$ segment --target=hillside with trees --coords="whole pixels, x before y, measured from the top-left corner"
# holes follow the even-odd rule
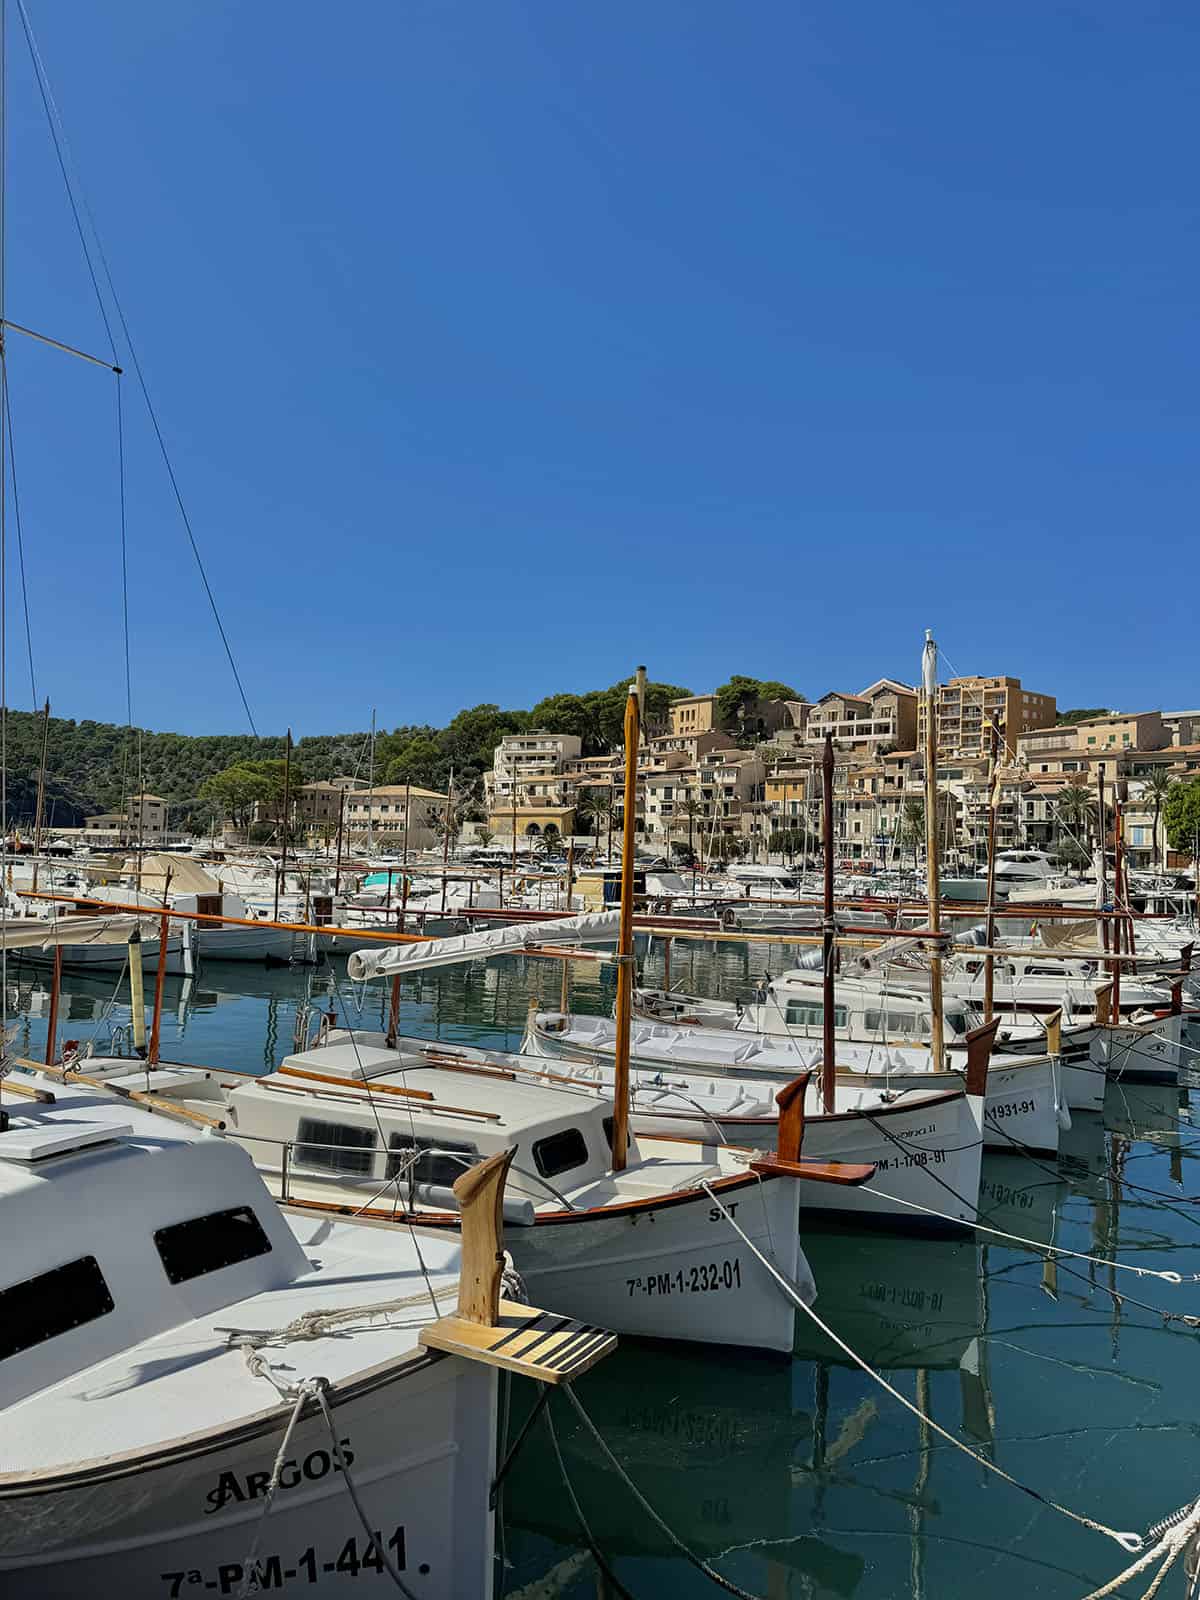
[[[197,736],[50,717],[46,761],[47,816],[51,827],[79,826],[89,816],[120,809],[126,796],[140,790],[161,796],[172,805],[172,822],[201,824],[217,810],[247,814],[255,802],[273,805],[281,791],[285,736]],[[504,735],[535,728],[580,737],[584,755],[604,753],[618,746],[630,674],[603,689],[549,695],[529,709],[503,709],[491,702],[460,710],[446,726],[400,725],[377,732],[374,770],[377,783],[404,783],[445,791],[453,769],[457,793],[465,799],[482,797],[482,774],[491,765],[494,749]],[[367,780],[370,733],[362,731],[307,736],[294,742],[292,784],[349,776]],[[8,711],[9,819],[27,827],[34,813],[43,721],[38,713]],[[782,684],[736,676],[717,691],[722,712],[736,728],[739,711],[758,697],[802,698]],[[665,724],[670,701],[693,692],[683,686],[652,681],[646,686],[649,719]]]

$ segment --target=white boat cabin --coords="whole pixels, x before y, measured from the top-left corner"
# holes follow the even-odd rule
[[[602,1204],[611,1197],[611,1099],[592,1087],[543,1087],[488,1068],[450,1070],[422,1059],[412,1063],[386,1046],[383,1035],[334,1034],[326,1045],[288,1057],[273,1074],[222,1082],[223,1074],[171,1069],[154,1073],[154,1093],[226,1122],[226,1132],[241,1141],[272,1188],[284,1198],[312,1197],[329,1188],[412,1199],[426,1209],[455,1211],[451,1185],[470,1165],[499,1151],[517,1149],[506,1187],[504,1210],[508,1223],[529,1224],[536,1208],[561,1209],[566,1191],[574,1204]],[[637,1181],[636,1169],[620,1175],[623,1194]],[[628,1152],[630,1170],[642,1162],[632,1137]]]
[[[312,1272],[312,1267],[244,1151],[219,1138],[196,1137],[121,1101],[93,1095],[86,1104],[12,1105],[9,1128],[0,1133],[0,1189],[6,1222],[6,1241],[0,1268],[0,1407],[6,1407],[165,1332]]]

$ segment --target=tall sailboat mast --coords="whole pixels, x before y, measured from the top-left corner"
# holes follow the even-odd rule
[[[376,710],[372,707],[369,753],[369,776],[368,799],[367,853],[369,857],[373,852],[374,831],[373,827],[374,813],[374,789],[376,726]]]
[[[926,630],[922,661],[922,684],[926,708],[925,731],[925,816],[928,928],[935,935],[940,935],[939,843],[937,813],[937,648],[930,630]],[[930,963],[931,1045],[934,1071],[941,1071],[944,1065],[943,969],[940,936],[936,941]]]

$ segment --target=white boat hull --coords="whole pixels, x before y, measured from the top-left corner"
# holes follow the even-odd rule
[[[963,1094],[960,1080],[952,1074],[930,1083],[931,1075],[918,1073],[875,1079],[869,1074],[849,1073],[839,1079],[838,1091],[849,1109],[831,1117],[816,1113],[815,1084],[810,1085],[803,1154],[815,1160],[876,1164],[876,1178],[862,1188],[800,1182],[804,1207],[873,1217],[911,1225],[968,1225],[974,1220],[983,1143],[983,1101]],[[681,1061],[672,1067],[634,1058],[632,1121],[636,1133],[655,1131],[690,1137],[719,1135],[730,1144],[772,1148],[778,1135],[772,1095],[795,1072],[772,1075],[714,1071],[711,1065]],[[526,1034],[526,1055],[555,1064],[565,1078],[590,1068],[600,1081],[611,1081],[612,1052],[570,1044],[559,1058],[554,1037],[540,1029]],[[717,1084],[736,1096],[740,1086],[756,1113],[744,1116],[710,1098]],[[1026,1118],[1026,1130],[1050,1138],[1045,1116],[1020,1109],[1019,1099],[1015,1115]],[[899,1099],[885,1106],[877,1104],[878,1090],[904,1084]],[[948,1217],[931,1219],[908,1203],[915,1201]],[[860,1099],[868,1103],[870,1117],[851,1109]],[[997,1145],[1013,1147],[996,1131]],[[995,1128],[1007,1119],[1001,1111]]]
[[[604,1317],[604,1325],[621,1334],[791,1352],[797,1311],[704,1192],[679,1201],[665,1195],[663,1203],[621,1215],[543,1221],[530,1228],[508,1230],[506,1243],[534,1301],[581,1320]],[[818,1187],[779,1176],[754,1181],[733,1191],[714,1191],[742,1229],[811,1304],[817,1293],[799,1238],[800,1190]]]
[[[286,965],[292,960],[294,934],[269,927],[257,928],[242,926],[217,926],[198,924],[196,935],[197,951],[203,960],[221,960]]]
[[[173,1455],[122,1465],[120,1457],[82,1466],[64,1480],[41,1487],[0,1485],[0,1585],[7,1600],[76,1600],[84,1594],[128,1600],[187,1600],[199,1594],[238,1595],[245,1578],[244,1564],[257,1536],[260,1589],[320,1595],[346,1593],[349,1577],[384,1577],[381,1556],[358,1520],[321,1415],[306,1417],[293,1435],[269,1518],[263,1523],[265,1493],[291,1406],[286,1405],[209,1444],[180,1439]],[[343,1399],[336,1388],[330,1395],[338,1436],[370,1523],[413,1593],[423,1600],[477,1600],[492,1593],[492,1520],[487,1501],[495,1464],[497,1382],[494,1370],[450,1359],[425,1361],[357,1382]]]
[[[1117,1028],[1098,1028],[1090,1046],[1092,1064],[1102,1069],[1110,1077],[1128,1081],[1168,1082],[1176,1080],[1183,1055],[1182,1047],[1183,1021],[1182,1015],[1172,1015],[1144,1028],[1128,1025]]]
[[[127,963],[129,946],[123,943],[107,944],[62,944],[63,967],[68,970],[120,971]],[[167,942],[166,974],[174,976],[186,975],[188,971],[182,939],[173,935]],[[54,962],[54,950],[37,947],[24,947],[12,952],[10,958],[49,968]],[[143,969],[152,985],[159,961],[159,939],[145,939],[141,944]]]

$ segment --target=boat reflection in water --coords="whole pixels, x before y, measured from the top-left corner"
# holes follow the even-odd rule
[[[616,1357],[578,1386],[580,1397],[618,1460],[668,1524],[689,1547],[756,1594],[846,1597],[857,1594],[869,1561],[823,1525],[847,1515],[861,1526],[864,1503],[891,1508],[907,1521],[915,1542],[912,1559],[920,1564],[932,1434],[882,1392],[816,1324],[803,1322],[791,1361],[624,1342]],[[984,1311],[981,1247],[968,1238],[901,1240],[893,1233],[806,1227],[803,1240],[819,1284],[818,1312],[832,1330],[910,1396],[915,1389],[896,1375],[914,1372],[918,1405],[931,1407],[930,1372],[959,1372],[961,1400],[944,1424],[976,1441],[992,1439],[994,1420],[979,1332]],[[598,1545],[636,1593],[679,1592],[657,1584],[670,1547],[613,1474],[597,1445],[564,1407],[555,1406],[555,1423],[566,1471]],[[545,1432],[538,1428],[504,1494],[513,1593],[519,1591],[522,1568],[545,1571],[545,1539],[577,1549],[581,1534]],[[515,1394],[508,1438],[514,1439],[528,1412]]]

